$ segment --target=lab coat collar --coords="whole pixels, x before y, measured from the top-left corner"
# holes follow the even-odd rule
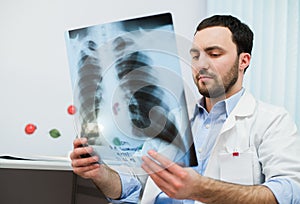
[[[246,117],[250,116],[254,113],[256,104],[255,98],[247,91],[245,91],[236,106],[231,113],[227,119],[224,125],[223,124],[223,129],[221,130],[221,134],[226,131],[234,127],[235,123],[237,117]]]
[[[222,101],[219,101],[215,106],[221,103],[225,104],[226,117],[228,117],[232,111],[233,111],[236,106],[238,102],[244,94],[245,93],[245,89],[243,87],[239,92],[229,98],[226,99]],[[204,107],[205,107],[205,97],[203,97],[199,99],[195,106],[193,115],[192,116],[190,119],[190,121],[194,121],[195,117],[199,114],[200,111],[206,111]]]
[[[245,91],[245,92],[240,99],[236,106],[233,110],[231,114],[231,115],[239,117],[246,117],[252,115],[254,112],[256,104],[256,101],[254,97],[247,91]]]

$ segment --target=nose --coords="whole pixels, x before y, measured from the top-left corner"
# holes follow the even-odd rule
[[[201,70],[205,69],[205,70],[209,69],[209,65],[210,65],[208,57],[204,54],[200,54],[198,58],[197,59],[193,59],[192,61],[192,65],[193,71],[197,73]]]

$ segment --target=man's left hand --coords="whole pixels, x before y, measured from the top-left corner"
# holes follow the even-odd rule
[[[202,177],[199,174],[191,168],[184,168],[176,164],[165,157],[154,151],[152,150],[148,151],[149,156],[145,156],[142,158],[144,162],[142,165],[142,167],[149,175],[159,188],[169,196],[169,197],[177,199],[193,199],[195,195],[196,185],[198,183],[198,179]]]

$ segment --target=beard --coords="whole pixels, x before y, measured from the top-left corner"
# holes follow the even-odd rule
[[[208,98],[217,98],[225,95],[232,87],[237,81],[238,79],[238,62],[239,62],[238,58],[237,58],[234,64],[226,75],[222,77],[218,74],[214,73],[211,73],[204,69],[200,70],[198,74],[195,77],[195,82],[201,95]],[[213,82],[212,84],[207,84],[203,82],[199,82],[197,79],[199,74],[208,76],[212,78]]]

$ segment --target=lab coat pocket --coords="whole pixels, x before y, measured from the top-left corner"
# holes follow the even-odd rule
[[[249,185],[253,185],[253,152],[249,151],[241,152],[234,151],[229,153],[227,152],[221,153],[219,154],[220,168],[220,179],[223,181],[239,184]]]

